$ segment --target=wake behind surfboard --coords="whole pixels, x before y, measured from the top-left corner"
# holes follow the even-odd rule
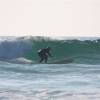
[[[44,64],[46,63],[44,62],[40,63],[37,61],[35,61],[23,58],[15,58],[17,59],[6,60],[5,62],[11,63],[22,64]],[[73,62],[74,60],[70,58],[66,58],[68,59],[57,60],[53,61],[47,61],[49,62],[45,64],[67,64],[68,64]],[[2,61],[2,60],[1,59],[1,61]]]

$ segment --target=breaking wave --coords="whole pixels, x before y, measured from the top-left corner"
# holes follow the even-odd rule
[[[49,61],[60,60],[68,58],[73,58],[75,63],[89,63],[96,64],[100,63],[100,39],[96,39],[92,40],[91,38],[89,39],[84,40],[75,38],[70,39],[66,38],[62,39],[53,39],[49,37],[4,37],[0,37],[0,60],[5,61],[13,60],[12,61],[16,62],[17,61],[13,59],[19,58],[23,58],[22,61],[26,62],[30,60],[31,62],[31,60],[35,62],[38,61],[37,50],[49,46],[52,48],[52,53],[53,57],[49,59]]]

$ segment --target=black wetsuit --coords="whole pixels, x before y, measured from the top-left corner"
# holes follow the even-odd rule
[[[51,56],[50,51],[50,49],[46,49],[48,48],[44,49],[40,49],[38,52],[39,57],[41,58],[39,62],[42,63],[40,62],[45,61],[45,63],[47,63],[48,57],[49,56]]]

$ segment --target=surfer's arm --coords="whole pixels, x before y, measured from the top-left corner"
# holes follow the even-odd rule
[[[52,56],[50,52],[49,51],[48,54],[51,58]]]

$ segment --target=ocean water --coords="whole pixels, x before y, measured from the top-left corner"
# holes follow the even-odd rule
[[[44,37],[20,37],[22,38],[14,37],[0,37],[1,38],[0,45],[0,100],[100,100],[100,40],[96,38],[70,38],[72,39],[66,38],[55,39]],[[37,50],[41,48],[48,47],[46,46],[51,46],[52,48],[52,52],[53,56],[51,59],[50,57],[48,62],[59,61],[63,60],[64,59],[72,58],[73,62],[72,63],[64,64],[37,64],[38,59],[39,59],[37,55]],[[33,61],[33,64],[32,64],[28,61]],[[21,58],[23,59],[18,59]]]

